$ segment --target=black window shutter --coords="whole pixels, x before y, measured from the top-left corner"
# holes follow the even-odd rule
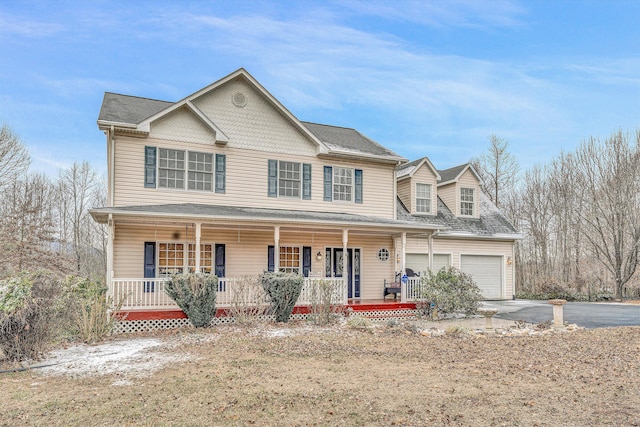
[[[309,277],[309,274],[311,270],[311,247],[305,247],[307,246],[303,247],[303,276],[305,277]]]
[[[360,169],[356,169],[354,170],[355,180],[355,203],[359,203],[362,204],[363,202],[363,171]]]
[[[215,275],[220,278],[225,277],[225,265],[226,263],[225,244],[215,244]]]
[[[278,185],[278,160],[268,160],[268,197],[277,197]]]
[[[268,249],[268,270],[269,272],[273,272],[275,268],[275,263],[274,246],[269,244]]]
[[[145,162],[144,183],[144,187],[149,188],[156,188],[156,147],[145,146]]]
[[[144,242],[144,278],[156,278],[156,242]],[[144,283],[144,292],[154,292],[155,285],[155,281],[148,281]]]
[[[303,190],[302,194],[302,198],[307,200],[311,199],[311,164],[303,164],[303,179],[302,186]]]
[[[324,201],[332,201],[332,167],[330,166],[324,166]]]
[[[216,154],[215,157],[216,161],[215,180],[215,193],[225,193],[226,189],[226,154]]]

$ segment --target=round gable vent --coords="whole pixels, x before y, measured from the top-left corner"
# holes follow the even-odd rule
[[[237,107],[242,107],[246,106],[247,102],[247,98],[244,94],[240,92],[237,92],[233,94],[232,100],[233,104]]]

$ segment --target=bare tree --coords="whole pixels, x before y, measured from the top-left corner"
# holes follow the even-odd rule
[[[513,192],[519,170],[519,166],[518,162],[508,150],[509,142],[492,134],[489,137],[490,144],[486,153],[472,160],[471,162],[482,178],[482,189],[489,197],[496,206],[502,207],[503,197],[506,193]]]
[[[30,157],[27,149],[18,136],[8,126],[4,123],[0,129],[0,189],[26,172],[30,163]]]
[[[0,233],[2,237],[0,241],[0,276],[4,276],[24,270],[34,271],[43,268],[62,273],[68,272],[68,264],[65,257],[60,257],[54,249],[56,245],[54,230],[53,201],[55,196],[51,182],[42,174],[31,174],[22,179],[16,179],[0,191]]]
[[[598,140],[592,138],[578,148],[576,156],[576,169],[574,179],[581,191],[582,205],[578,211],[582,224],[582,234],[589,243],[594,255],[614,277],[616,298],[622,299],[625,284],[634,276],[639,263],[640,245],[640,199],[638,191],[640,187],[640,130],[636,134],[636,142],[630,145],[630,136],[618,131],[602,143]]]
[[[70,240],[75,258],[77,273],[82,273],[83,252],[91,249],[90,238],[87,230],[88,226],[88,210],[91,206],[94,195],[97,182],[95,173],[87,161],[80,163],[75,163],[70,167],[60,172],[58,183],[58,189],[60,196],[61,205],[60,209],[63,213],[64,221],[67,221],[71,232]]]

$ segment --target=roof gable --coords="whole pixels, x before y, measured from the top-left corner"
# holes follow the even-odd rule
[[[99,129],[107,129],[112,126],[125,131],[149,135],[152,130],[152,126],[173,115],[174,112],[184,109],[191,112],[213,135],[216,143],[226,144],[231,137],[227,128],[229,122],[223,120],[219,117],[201,108],[207,97],[232,82],[241,82],[248,85],[312,145],[311,149],[315,154],[344,158],[356,158],[396,164],[407,160],[353,129],[305,122],[297,118],[244,69],[240,69],[176,102],[170,102],[110,93],[105,93],[98,120]]]
[[[480,182],[482,181],[479,175],[475,169],[470,163],[468,163],[461,165],[457,166],[444,170],[438,171],[441,178],[438,183],[438,186],[446,185],[457,182],[464,173],[468,170],[474,175],[476,179]]]
[[[442,179],[439,173],[428,158],[429,157],[423,157],[421,158],[404,164],[397,167],[397,179],[403,179],[408,177],[412,177],[421,167],[426,165],[426,167],[432,171],[436,178],[436,180]]]

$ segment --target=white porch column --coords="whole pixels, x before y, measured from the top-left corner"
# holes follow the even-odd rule
[[[279,271],[279,255],[280,251],[279,250],[280,230],[280,226],[274,226],[274,272],[275,272]]]
[[[344,285],[344,300],[346,304],[348,300],[348,291],[347,287],[349,282],[348,281],[348,269],[347,271],[348,263],[348,229],[343,229],[342,235],[343,253],[342,266],[342,270],[343,274],[342,275]]]
[[[115,225],[111,214],[109,214],[107,225],[107,238],[108,236],[107,245],[107,264],[106,279],[108,296],[113,297],[113,292],[112,281],[114,273],[113,270],[113,250],[115,234]]]
[[[201,256],[200,252],[201,238],[201,224],[202,223],[199,222],[195,223],[195,273],[200,272]]]
[[[406,274],[406,232],[402,232],[401,239],[401,265],[402,275]]]
[[[429,270],[433,272],[433,232],[430,232],[428,238],[428,252],[429,250],[428,266]]]

